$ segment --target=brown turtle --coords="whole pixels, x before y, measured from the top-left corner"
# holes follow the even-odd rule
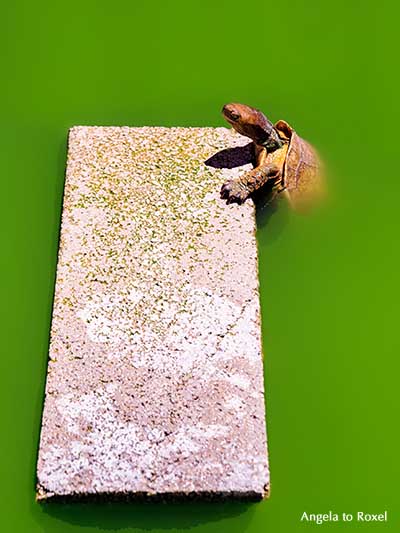
[[[227,203],[236,203],[241,204],[263,185],[268,201],[272,201],[278,195],[285,195],[291,206],[299,210],[303,210],[310,206],[321,193],[321,165],[315,149],[298,135],[285,121],[281,120],[274,125],[269,121],[261,111],[243,104],[232,103],[224,106],[222,112],[223,116],[236,131],[252,139],[254,143],[256,165],[254,169],[226,182],[221,188],[221,198],[226,199]]]

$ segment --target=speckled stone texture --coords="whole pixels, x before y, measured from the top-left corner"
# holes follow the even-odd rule
[[[247,167],[217,169],[204,164],[207,159],[225,148],[247,145],[248,140],[224,128],[167,128],[75,127],[70,130],[68,160],[45,399],[37,471],[37,496],[38,500],[89,498],[235,498],[260,499],[268,495],[269,477],[267,458],[254,204],[250,200],[243,206],[225,204],[218,195],[222,183]]]

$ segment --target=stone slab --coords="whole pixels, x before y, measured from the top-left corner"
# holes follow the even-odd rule
[[[37,471],[37,500],[108,498],[237,498],[262,499],[269,491],[269,475],[267,457],[256,240],[254,206],[250,200],[243,206],[225,204],[219,197],[221,183],[247,168],[213,168],[204,162],[219,150],[246,145],[249,141],[225,128],[183,128],[75,127],[70,130],[67,168],[45,399]],[[229,153],[224,151],[228,167],[233,165]]]

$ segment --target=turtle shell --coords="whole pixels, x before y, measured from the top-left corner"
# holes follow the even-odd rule
[[[275,124],[275,128],[282,139],[289,141],[289,146],[283,169],[283,184],[288,192],[290,197],[290,202],[295,209],[302,210],[306,210],[314,205],[322,196],[322,171],[320,159],[315,149],[310,144],[300,137],[296,133],[291,126],[281,119]]]

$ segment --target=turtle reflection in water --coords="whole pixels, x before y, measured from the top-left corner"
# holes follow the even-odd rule
[[[226,200],[228,204],[233,203],[242,204],[257,190],[262,187],[265,193],[267,202],[271,202],[279,195],[285,196],[293,208],[299,210],[304,210],[314,204],[316,199],[321,196],[322,189],[321,166],[317,153],[311,145],[300,137],[296,133],[285,121],[281,120],[274,125],[267,119],[261,111],[243,104],[231,103],[223,107],[222,114],[229,124],[239,133],[250,138],[254,143],[256,165],[254,169],[224,183],[221,190],[221,198]]]

